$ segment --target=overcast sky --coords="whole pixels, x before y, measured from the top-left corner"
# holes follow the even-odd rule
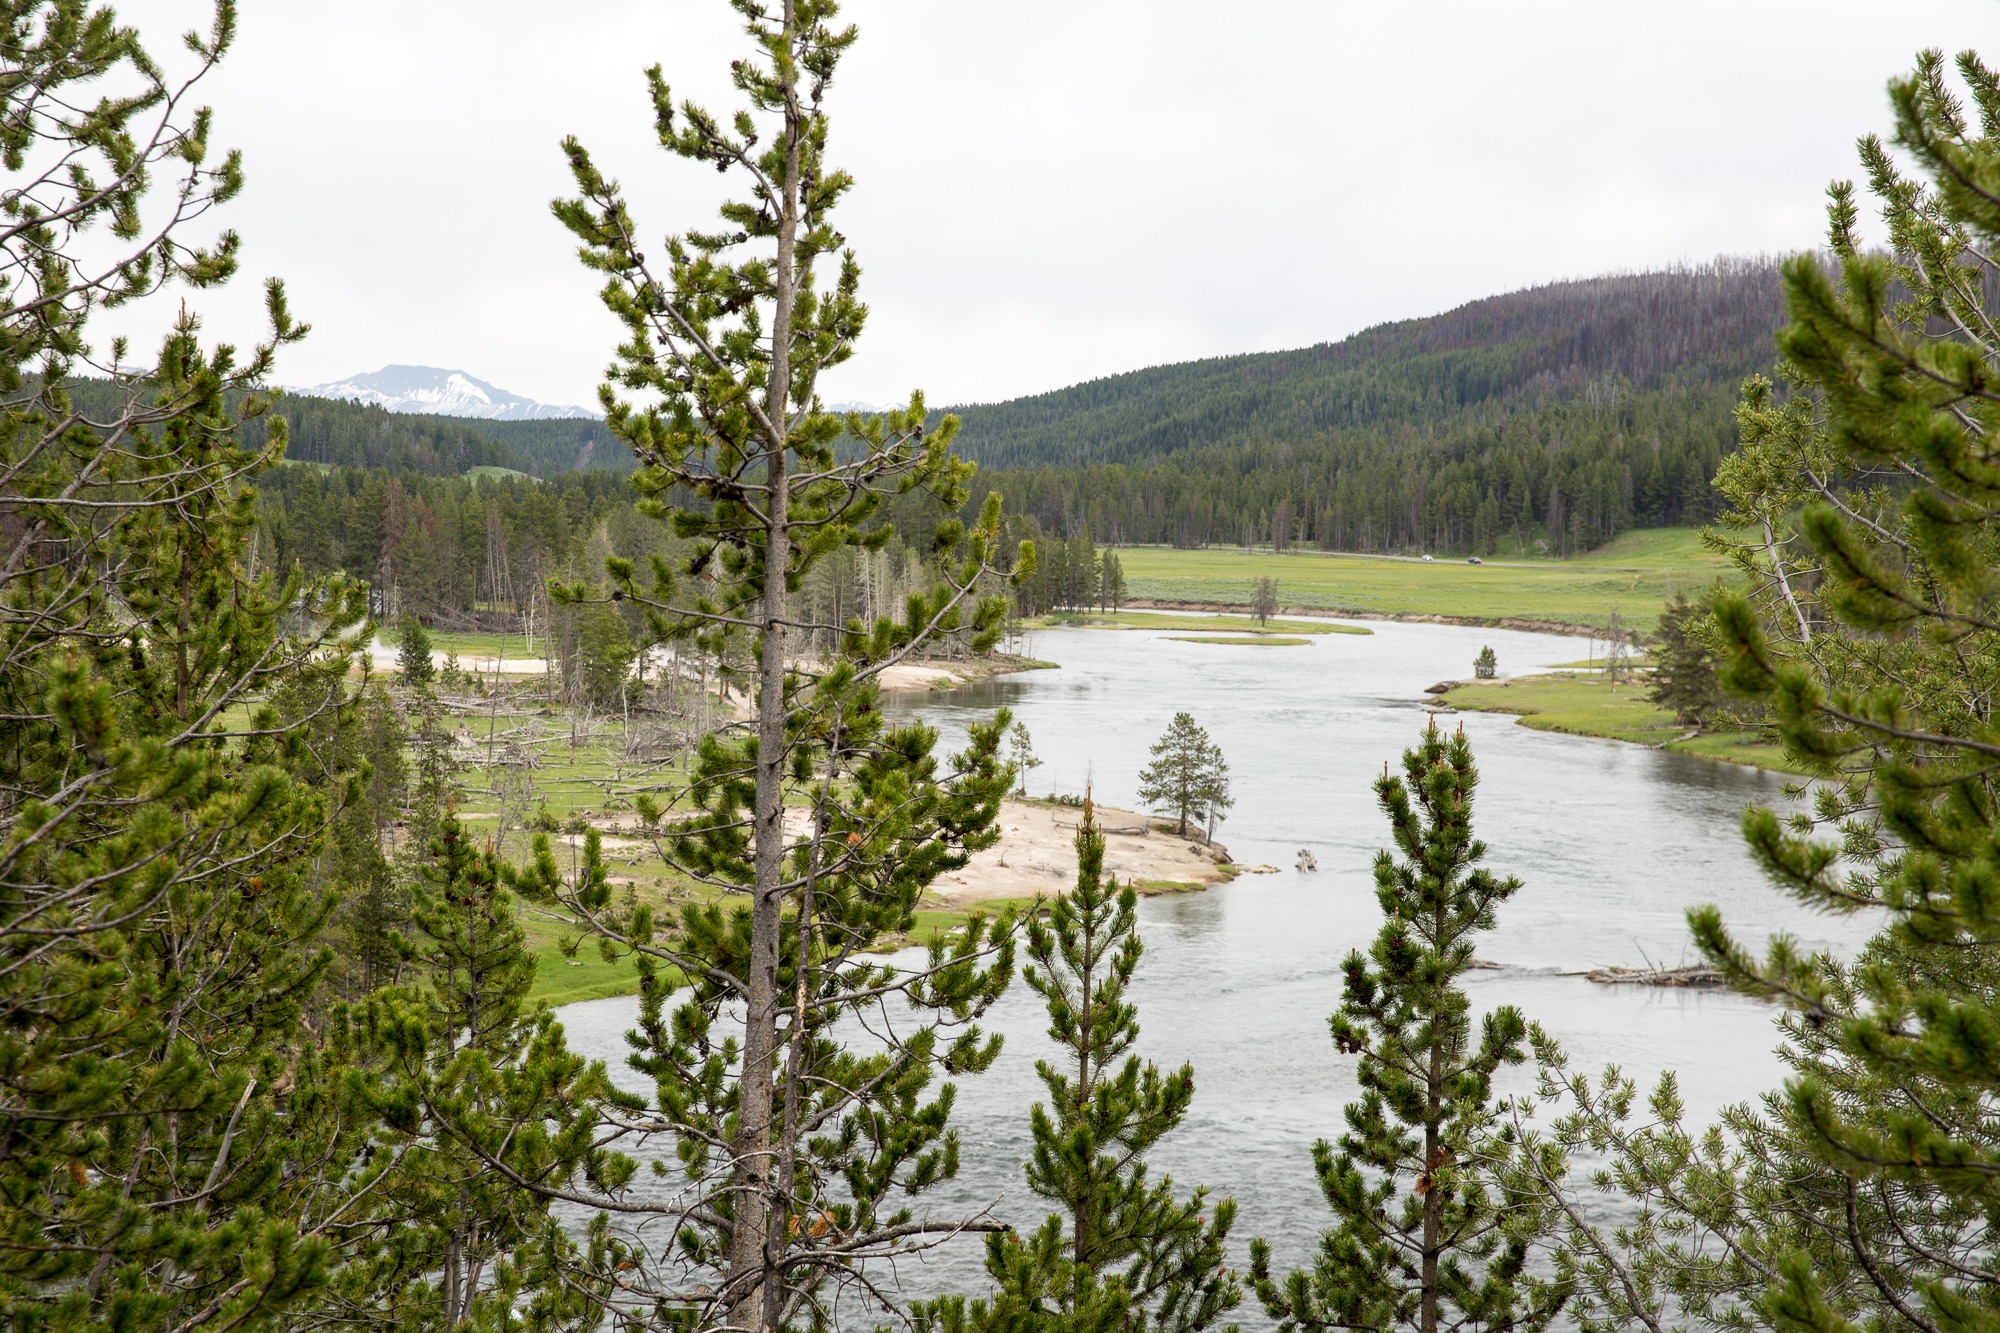
[[[1888,127],[1884,86],[1925,45],[2000,53],[1997,0],[1679,0],[1675,3],[1274,0],[851,0],[845,13],[863,32],[834,89],[833,157],[859,180],[839,219],[861,259],[871,319],[859,353],[829,386],[829,397],[886,403],[920,386],[936,404],[1010,397],[1165,361],[1310,344],[1526,284],[1817,244],[1824,184],[1854,172],[1854,139]],[[219,141],[245,150],[250,187],[225,218],[244,235],[245,272],[232,295],[199,297],[213,331],[248,338],[256,283],[281,274],[314,334],[282,360],[281,381],[309,385],[400,362],[457,368],[542,401],[589,404],[617,334],[547,203],[569,185],[557,143],[575,132],[632,192],[642,228],[654,237],[712,221],[717,177],[673,161],[651,143],[642,69],[658,61],[674,88],[728,110],[726,63],[743,49],[725,0],[242,0],[240,45],[205,85]],[[118,8],[160,51],[204,12],[188,0],[132,0]]]

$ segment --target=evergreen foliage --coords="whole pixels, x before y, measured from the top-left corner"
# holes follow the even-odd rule
[[[1149,749],[1154,758],[1139,774],[1139,792],[1141,800],[1175,819],[1180,836],[1187,836],[1190,819],[1206,820],[1209,831],[1232,804],[1227,764],[1219,748],[1187,712],[1176,713],[1163,737]]]
[[[569,886],[561,896],[606,941],[635,955],[643,992],[632,1065],[654,1081],[652,1109],[614,1108],[615,1131],[667,1135],[681,1183],[667,1228],[618,1234],[596,1257],[617,1276],[614,1310],[689,1327],[790,1328],[825,1324],[837,1300],[872,1300],[866,1265],[961,1229],[961,1220],[917,1214],[910,1198],[957,1171],[948,1077],[984,1069],[998,1050],[976,1023],[1011,975],[1011,939],[1004,925],[977,917],[913,970],[867,960],[863,952],[880,936],[908,931],[923,888],[998,836],[992,822],[1012,777],[999,755],[1008,717],[972,729],[968,750],[941,768],[930,728],[888,723],[877,707],[875,677],[928,641],[960,631],[977,650],[996,642],[1006,607],[996,587],[1000,512],[994,496],[970,526],[957,519],[972,467],[950,453],[955,421],[928,422],[921,398],[872,419],[822,410],[819,374],[849,358],[864,323],[858,268],[831,219],[852,180],[828,161],[825,101],[837,63],[856,39],[831,0],[735,1],[750,52],[730,68],[743,108],[726,120],[673,98],[657,67],[647,77],[660,144],[675,156],[717,168],[744,192],[722,207],[722,228],[642,243],[623,194],[575,140],[565,146],[578,194],[555,205],[625,332],[613,382],[601,390],[608,430],[634,453],[641,511],[669,526],[675,543],[642,562],[607,553],[604,588],[569,580],[553,590],[570,607],[617,601],[643,610],[649,639],[692,642],[722,661],[740,644],[753,660],[754,720],[705,740],[692,766],[685,815],[670,822],[665,846],[674,865],[747,906],[687,906],[676,924],[640,904],[616,905],[602,885]],[[883,499],[922,492],[938,497],[942,517],[928,537],[941,577],[866,623],[852,616],[821,640],[823,667],[796,670],[795,598],[820,565],[881,550],[895,535]],[[654,1200],[627,1192],[598,1200],[612,1215],[661,1217]],[[802,829],[784,819],[787,792],[809,812]],[[861,1029],[895,1036],[857,1047],[844,1034]],[[668,813],[647,801],[640,813],[655,824]]]
[[[491,849],[473,848],[455,814],[447,810],[415,895],[410,959],[423,979],[407,990],[379,990],[350,1018],[347,1035],[356,1053],[379,1053],[380,1068],[359,1067],[350,1074],[360,1101],[380,1119],[382,1149],[370,1207],[352,1222],[371,1242],[333,1295],[327,1314],[335,1321],[401,1329],[582,1329],[597,1326],[601,1294],[579,1279],[579,1243],[551,1207],[554,1193],[586,1184],[604,1187],[629,1180],[634,1164],[596,1143],[596,1103],[612,1095],[602,1069],[571,1054],[548,1011],[526,1000],[536,972],[503,865]],[[583,876],[602,876],[595,833],[587,842]]]
[[[1123,599],[1123,574],[1112,553],[1100,550],[1087,531],[1066,540],[1040,537],[1031,538],[1036,552],[1035,565],[1018,581],[1016,599],[1023,615],[1037,615],[1061,609],[1086,609],[1108,603],[1114,585]],[[1105,562],[1108,557],[1112,562],[1108,576]]]
[[[1268,577],[1258,578],[1253,591],[1252,602],[1253,613],[1261,625],[1267,624],[1270,618],[1278,612],[1278,589],[1276,580]]]
[[[1706,599],[1694,603],[1683,593],[1677,593],[1660,615],[1654,643],[1649,650],[1651,672],[1648,696],[1651,701],[1673,712],[1678,723],[1693,726],[1705,725],[1724,703],[1715,651],[1709,642],[1710,608]]]
[[[1497,673],[1497,657],[1491,646],[1482,646],[1474,661],[1476,679],[1493,679]]]
[[[503,423],[390,412],[381,407],[290,393],[276,399],[269,417],[245,424],[241,431],[246,448],[262,445],[269,421],[285,422],[288,459],[311,470],[347,468],[441,476],[457,475],[479,466],[557,473],[567,469],[516,447],[495,429]]]
[[[15,1329],[291,1328],[339,1267],[346,1239],[326,1221],[353,1197],[366,1136],[303,1022],[330,961],[318,940],[333,903],[310,886],[318,838],[354,785],[310,750],[320,730],[348,726],[351,705],[341,684],[364,609],[353,587],[250,573],[242,559],[254,536],[254,479],[283,455],[282,430],[259,452],[239,446],[237,423],[269,408],[259,392],[282,345],[302,336],[275,282],[267,290],[270,336],[252,349],[203,345],[185,307],[142,370],[119,340],[99,347],[92,316],[163,292],[216,287],[235,271],[237,237],[191,244],[188,225],[242,188],[239,156],[212,152],[216,129],[192,88],[234,42],[235,8],[224,2],[188,41],[193,80],[175,85],[112,13],[75,0],[7,5],[0,150],[8,176],[0,248],[0,688],[0,1071],[0,1321]],[[110,381],[109,402],[87,408],[68,387],[86,375]],[[273,697],[282,684],[295,689],[289,716]]]
[[[565,654],[562,660],[565,672],[573,676],[568,695],[599,709],[617,709],[626,698],[634,663],[639,655],[623,617],[611,605],[595,604],[581,608],[577,615],[577,648],[575,654]]]
[[[1144,949],[1136,928],[1136,895],[1129,886],[1120,890],[1103,869],[1105,843],[1087,797],[1076,839],[1079,866],[1076,887],[1028,923],[1025,981],[1045,1002],[1060,1060],[1036,1063],[1048,1100],[1033,1107],[1029,1189],[1058,1206],[1034,1232],[997,1234],[988,1239],[986,1270],[996,1289],[986,1300],[943,1299],[917,1310],[917,1326],[941,1333],[1123,1331],[1134,1333],[1192,1333],[1212,1327],[1241,1301],[1241,1289],[1227,1262],[1225,1243],[1236,1210],[1227,1198],[1210,1206],[1204,1189],[1178,1199],[1170,1177],[1149,1180],[1146,1154],[1183,1121],[1195,1091],[1191,1065],[1165,1074],[1132,1052],[1139,1035],[1137,1008],[1126,994]]]
[[[1489,554],[1503,538],[1558,554],[1589,549],[1632,527],[1704,523],[1720,508],[1708,482],[1735,442],[1730,412],[1742,377],[1773,365],[1770,330],[1782,314],[1777,270],[1768,261],[1728,261],[1698,269],[1567,282],[1477,301],[1443,315],[1382,326],[1332,345],[1151,368],[1007,403],[960,408],[966,451],[986,468],[974,489],[1004,492],[1011,510],[1054,536],[1184,546],[1305,542],[1324,549]]]
[[[1989,870],[1999,846],[1988,773],[2000,739],[1988,699],[2000,648],[1991,611],[2000,532],[1990,516],[2000,483],[1993,464],[1989,358],[2000,352],[1984,255],[2000,236],[1993,184],[2000,180],[2000,76],[1968,52],[1956,64],[1977,116],[1969,119],[1944,56],[1926,51],[1913,74],[1890,85],[1896,144],[1922,175],[1905,176],[1887,146],[1870,135],[1860,149],[1896,258],[1862,251],[1853,187],[1836,183],[1828,206],[1834,271],[1804,256],[1784,268],[1790,324],[1779,336],[1788,374],[1805,393],[1780,402],[1758,385],[1744,402],[1745,459],[1723,478],[1732,500],[1760,522],[1787,501],[1802,508],[1761,550],[1741,553],[1772,580],[1761,618],[1741,599],[1719,600],[1716,615],[1729,655],[1724,684],[1769,704],[1787,747],[1847,779],[1825,791],[1816,814],[1842,834],[1831,844],[1763,809],[1746,813],[1745,835],[1772,879],[1807,901],[1837,911],[1868,903],[1888,908],[1890,923],[1868,959],[1849,971],[1778,944],[1759,962],[1728,934],[1714,908],[1692,920],[1697,942],[1744,989],[1783,996],[1830,1036],[1788,1085],[1775,1124],[1832,1173],[1831,1189],[1866,1202],[1870,1227],[1851,1226],[1839,1264],[1816,1269],[1805,1247],[1784,1256],[1755,1305],[1762,1320],[1829,1329],[1891,1310],[1903,1320],[1992,1328],[2000,1274],[1974,1235],[1992,1224],[1989,1178],[1997,1153],[1983,1107],[1997,1088],[1985,1053],[1999,1020],[1991,985],[1996,920]],[[1982,1258],[1948,1266],[1931,1257],[1971,1244]],[[1909,1226],[1930,1226],[1937,1245],[1911,1246]],[[1894,488],[1868,484],[1887,473],[1900,478]]]
[[[415,615],[406,615],[398,628],[398,669],[405,687],[420,690],[431,688],[436,682],[436,667],[434,662],[432,641],[420,618]]]
[[[1748,810],[1743,823],[1750,849],[1774,883],[1822,911],[1880,910],[1886,926],[1853,963],[1806,953],[1782,937],[1759,959],[1728,930],[1718,907],[1691,914],[1691,929],[1705,957],[1741,991],[1782,999],[1787,1083],[1706,1134],[1687,1124],[1671,1078],[1644,1100],[1615,1069],[1594,1082],[1558,1066],[1547,1092],[1568,1102],[1550,1142],[1599,1152],[1609,1164],[1595,1183],[1638,1204],[1638,1226],[1592,1226],[1589,1208],[1572,1206],[1564,1263],[1582,1286],[1587,1327],[1812,1330],[1994,1328],[2000,1288],[1994,1255],[1992,1034],[1999,1026],[1992,867],[2000,850],[1989,776],[2000,742],[1990,704],[2000,653],[1992,611],[2000,531],[1991,516],[2000,488],[1991,453],[1994,286],[1987,257],[2000,234],[2000,77],[1968,53],[1951,65],[1930,51],[1891,90],[1896,146],[1920,174],[1910,176],[1878,138],[1862,140],[1862,164],[1888,227],[1891,255],[1862,249],[1855,187],[1842,181],[1829,190],[1830,260],[1802,255],[1783,266],[1789,325],[1779,336],[1789,394],[1753,381],[1739,411],[1745,444],[1717,478],[1733,524],[1753,539],[1729,544],[1755,593],[1714,599],[1715,642],[1723,687],[1769,712],[1790,754],[1820,771],[1809,811]]]
[[[1099,562],[1099,610],[1116,611],[1122,607],[1128,595],[1127,585],[1120,560],[1115,551],[1104,551]]]
[[[1567,1292],[1528,1273],[1529,1252],[1552,1226],[1547,1208],[1533,1195],[1495,1187],[1496,1164],[1511,1153],[1491,1083],[1496,1073],[1527,1058],[1529,1026],[1513,1006],[1498,1006],[1483,1018],[1475,1035],[1468,998],[1458,983],[1474,962],[1474,937],[1494,926],[1497,908],[1521,887],[1482,868],[1486,847],[1472,835],[1472,800],[1478,779],[1466,737],[1440,733],[1433,718],[1418,746],[1404,753],[1401,776],[1383,775],[1375,787],[1401,857],[1382,851],[1374,865],[1377,899],[1386,920],[1368,954],[1350,953],[1344,963],[1343,1002],[1329,1022],[1337,1050],[1357,1057],[1362,1098],[1346,1108],[1347,1129],[1336,1147],[1322,1140],[1314,1147],[1314,1168],[1337,1223],[1324,1234],[1312,1268],[1274,1278],[1267,1244],[1253,1245],[1252,1278],[1258,1297],[1282,1331],[1327,1329],[1500,1330],[1543,1328],[1561,1311]]]
[[[1016,721],[1007,731],[1009,765],[1016,776],[1018,794],[1025,798],[1030,771],[1034,768],[1042,766],[1043,761],[1035,755],[1031,735],[1025,723]]]

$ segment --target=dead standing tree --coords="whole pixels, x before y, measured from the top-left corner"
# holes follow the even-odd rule
[[[929,641],[963,631],[982,650],[998,638],[1005,599],[977,591],[996,569],[999,510],[994,496],[975,526],[940,524],[933,549],[948,572],[872,623],[823,624],[794,614],[794,596],[815,564],[842,551],[877,551],[891,533],[874,515],[881,497],[922,488],[958,512],[973,468],[949,452],[957,420],[929,423],[919,394],[901,411],[844,419],[819,409],[818,376],[848,358],[864,321],[858,266],[829,219],[851,178],[826,164],[825,96],[837,62],[855,38],[830,0],[734,0],[754,52],[731,67],[746,107],[726,123],[690,103],[676,107],[657,67],[648,76],[662,145],[734,178],[748,197],[724,205],[720,231],[673,236],[647,254],[621,193],[574,140],[566,145],[579,196],[555,205],[627,333],[603,399],[609,429],[638,455],[640,506],[688,544],[685,560],[606,561],[610,596],[644,606],[659,640],[689,640],[721,662],[735,643],[752,650],[754,717],[703,740],[692,768],[688,811],[640,810],[673,865],[749,900],[740,910],[689,907],[675,926],[614,898],[597,875],[561,884],[551,858],[540,862],[541,881],[618,948],[632,950],[646,983],[633,1063],[657,1082],[652,1105],[613,1110],[613,1135],[666,1136],[686,1185],[668,1204],[615,1194],[597,1202],[623,1214],[672,1217],[665,1242],[636,1230],[606,1242],[621,1311],[687,1328],[774,1329],[830,1314],[843,1292],[873,1292],[865,1264],[964,1228],[918,1218],[895,1201],[955,1172],[956,1145],[934,1077],[984,1069],[998,1049],[975,1025],[1012,969],[1009,933],[979,919],[913,971],[880,966],[861,953],[880,935],[909,929],[922,888],[998,836],[992,824],[1011,775],[999,755],[1004,713],[940,774],[928,728],[891,725],[876,708],[875,676]],[[817,672],[788,669],[794,642],[814,633],[837,649]],[[883,1039],[862,1054],[833,1037],[835,1023],[858,1019]],[[557,590],[570,603],[604,594],[574,582]],[[784,819],[788,787],[804,818]],[[689,978],[670,998],[666,969]]]

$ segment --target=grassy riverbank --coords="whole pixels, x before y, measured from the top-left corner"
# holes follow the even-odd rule
[[[1726,563],[1703,548],[1693,529],[1653,529],[1630,532],[1597,551],[1571,559],[1495,558],[1474,566],[1464,560],[1342,555],[1305,550],[1278,554],[1221,548],[1183,550],[1160,547],[1119,548],[1118,554],[1134,601],[1247,607],[1258,578],[1276,579],[1280,604],[1287,609],[1388,617],[1438,617],[1466,623],[1538,622],[1543,625],[1606,626],[1615,607],[1628,627],[1649,632],[1674,591],[1694,592],[1731,571]]]
[[[1797,773],[1801,770],[1787,762],[1783,749],[1748,731],[1707,732],[1688,737],[1689,728],[1676,723],[1672,714],[1648,700],[1644,680],[1614,684],[1601,674],[1566,673],[1462,683],[1438,698],[1460,710],[1516,714],[1522,724],[1536,729],[1639,743],[1707,759],[1744,764],[1780,772]]]

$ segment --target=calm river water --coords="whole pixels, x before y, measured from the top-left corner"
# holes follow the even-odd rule
[[[1328,1217],[1307,1156],[1314,1139],[1339,1135],[1342,1106],[1356,1093],[1352,1058],[1335,1055],[1324,1021],[1339,999],[1339,961],[1379,928],[1369,866],[1388,836],[1369,784],[1423,729],[1423,685],[1467,675],[1482,643],[1495,648],[1503,675],[1531,672],[1583,656],[1582,640],[1461,627],[1375,623],[1372,636],[1325,635],[1302,647],[1240,647],[1174,642],[1150,631],[1041,631],[1028,650],[1062,665],[911,702],[954,743],[967,723],[1005,705],[1029,726],[1040,758],[1032,789],[1078,791],[1090,780],[1103,803],[1133,807],[1138,772],[1174,711],[1187,710],[1212,734],[1231,764],[1237,806],[1218,834],[1239,862],[1283,867],[1201,893],[1141,900],[1146,953],[1136,981],[1144,1056],[1164,1065],[1193,1062],[1199,1091],[1187,1122],[1155,1155],[1156,1169],[1238,1200],[1237,1237],[1268,1236],[1284,1263],[1304,1261]],[[1594,966],[1689,961],[1686,909],[1716,902],[1746,940],[1786,931],[1808,946],[1850,953],[1868,934],[1868,922],[1812,915],[1764,884],[1741,847],[1737,820],[1746,803],[1783,803],[1781,779],[1754,771],[1613,742],[1531,731],[1502,715],[1463,714],[1483,778],[1474,816],[1493,870],[1525,881],[1478,952],[1498,969],[1472,973],[1468,983],[1478,1007],[1512,1002],[1559,1037],[1580,1069],[1616,1063],[1641,1076],[1677,1068],[1690,1114],[1704,1118],[1777,1082],[1772,1008],[1728,994],[1599,986],[1563,973]],[[1032,1066],[1051,1049],[1035,996],[1017,984],[992,1016],[1007,1045],[993,1072],[962,1085],[955,1117],[965,1144],[960,1179],[929,1196],[940,1214],[992,1205],[1009,1221],[1035,1223],[1047,1210],[1022,1185],[1029,1105],[1042,1093]],[[569,1006],[560,1015],[576,1048],[618,1062],[636,1000],[620,999]],[[979,1290],[979,1244],[969,1240],[904,1267],[911,1291]],[[1299,848],[1315,853],[1319,874],[1292,871]]]

